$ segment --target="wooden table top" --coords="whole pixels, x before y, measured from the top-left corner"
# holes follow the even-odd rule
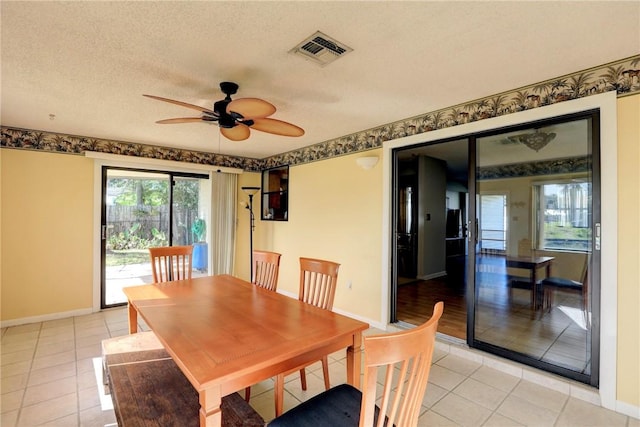
[[[196,278],[187,280],[123,288],[130,303],[155,333],[184,373],[198,391],[213,386],[220,387],[224,395],[296,367],[305,362],[319,359],[322,355],[345,348],[353,344],[353,336],[368,328],[368,324],[300,302],[296,299],[266,290],[229,275]]]
[[[540,256],[515,256],[493,255],[479,255],[476,260],[480,264],[504,264],[510,267],[516,267],[529,268],[537,266],[542,266],[551,263],[556,257]]]

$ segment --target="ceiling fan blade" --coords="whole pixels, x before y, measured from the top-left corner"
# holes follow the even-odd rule
[[[161,124],[170,124],[187,123],[198,122],[207,121],[207,120],[200,117],[188,117],[184,118],[177,118],[167,119],[156,121],[156,123]]]
[[[246,119],[263,118],[273,114],[276,110],[276,107],[266,101],[256,98],[241,98],[232,101],[228,104],[226,110],[228,113],[235,112],[241,114]]]
[[[238,124],[232,128],[225,128],[221,127],[220,130],[223,136],[233,141],[242,141],[248,139],[250,135],[250,131],[249,127],[243,124]]]
[[[152,95],[143,94],[143,96],[162,101],[189,108],[206,113],[213,115],[218,115],[213,110],[202,107],[192,104],[170,99]]]
[[[250,127],[257,130],[273,134],[284,136],[289,136],[296,137],[304,135],[304,129],[290,123],[275,119],[269,118],[259,118],[254,120],[254,124]]]

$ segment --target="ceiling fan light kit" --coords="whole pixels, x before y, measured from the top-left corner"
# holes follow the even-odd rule
[[[193,104],[153,95],[142,95],[150,98],[196,110],[203,114],[199,117],[188,117],[167,119],[156,121],[160,124],[170,124],[204,122],[217,122],[221,134],[232,141],[242,141],[248,139],[251,133],[250,128],[275,135],[297,137],[304,135],[304,130],[296,125],[280,120],[268,117],[276,112],[276,107],[270,103],[258,98],[240,98],[232,101],[231,95],[236,94],[239,87],[235,82],[221,82],[220,87],[221,91],[226,95],[224,99],[214,102],[213,110]]]

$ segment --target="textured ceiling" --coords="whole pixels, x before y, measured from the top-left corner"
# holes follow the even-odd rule
[[[399,120],[635,55],[640,52],[640,1],[570,2],[557,1],[522,2],[211,2],[0,2],[1,13],[1,125],[257,158],[267,157]],[[278,137],[254,130],[248,140],[234,143],[220,136],[217,126],[203,123],[160,125],[155,120],[199,115],[196,111],[142,97],[143,92],[212,108],[212,102],[223,98],[218,86],[221,81],[235,81],[241,86],[234,98],[257,97],[273,103],[279,109],[272,117],[300,125],[307,133],[299,138]],[[324,68],[287,52],[318,29],[354,50]]]

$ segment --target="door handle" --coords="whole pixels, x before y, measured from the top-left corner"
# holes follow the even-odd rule
[[[475,223],[475,225],[472,232],[472,222],[470,219],[468,222],[468,238],[469,242],[474,242],[474,244],[478,244],[478,221],[476,218]]]

